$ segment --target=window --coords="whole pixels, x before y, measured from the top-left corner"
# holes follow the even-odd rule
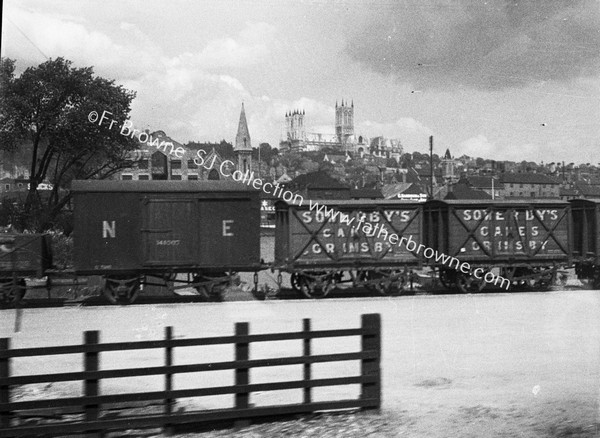
[[[215,169],[211,169],[208,175],[208,180],[219,180],[219,172]]]
[[[10,184],[6,184],[5,186],[5,190],[9,191],[10,189]]]
[[[189,169],[196,169],[197,167],[197,166],[193,159],[189,159],[187,163],[188,170]]]
[[[519,196],[523,197],[521,196],[523,196],[523,192],[519,192]]]
[[[16,184],[18,185],[18,188],[22,188],[23,184],[21,183]]]
[[[198,175],[194,174],[189,174],[188,176],[188,180],[198,180]]]
[[[180,175],[172,175],[171,179],[174,180],[182,180],[182,176]]]
[[[172,160],[171,163],[171,169],[173,170],[177,169],[181,169],[181,160]]]
[[[123,174],[122,176],[122,180],[132,180],[133,178],[133,176],[129,174]]]
[[[510,188],[513,188],[513,183],[511,183],[510,186]]]
[[[139,175],[139,180],[149,180],[149,175]]]
[[[514,192],[510,192],[510,195],[511,197],[514,196]]]

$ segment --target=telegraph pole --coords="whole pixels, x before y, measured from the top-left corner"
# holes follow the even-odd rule
[[[433,136],[429,136],[430,150],[430,199],[433,199]]]

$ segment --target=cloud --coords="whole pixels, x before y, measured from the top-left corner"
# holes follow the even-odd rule
[[[269,45],[274,39],[275,31],[275,27],[265,23],[246,23],[246,27],[240,31],[238,38],[227,37],[210,41],[206,46],[196,53],[191,53],[187,52],[172,59],[171,64],[176,65],[193,66],[206,69],[220,69],[226,67],[243,67],[260,63],[264,61],[270,53]]]
[[[480,134],[480,135],[468,139],[460,143],[456,149],[451,151],[454,156],[458,156],[467,155],[471,157],[491,157],[498,156],[496,145],[488,140],[485,136]]]
[[[17,65],[21,68],[31,65],[36,65],[46,60],[40,58],[40,52],[50,58],[63,57],[72,61],[78,66],[86,66],[93,65],[97,73],[112,76],[116,76],[120,79],[133,79],[142,75],[148,70],[154,68],[154,57],[160,53],[155,46],[145,45],[140,51],[140,47],[132,44],[119,44],[106,34],[89,28],[89,24],[65,15],[46,14],[33,10],[15,7],[7,6],[7,16],[13,21],[20,31],[19,33],[11,24],[12,29],[6,37],[5,45],[10,45],[9,49],[4,51],[6,56],[23,59],[23,52],[33,54],[24,58],[26,66]],[[134,25],[127,25],[121,28],[129,33],[136,30]],[[27,41],[20,32],[27,35]],[[36,47],[36,51],[31,50],[32,45]]]
[[[501,146],[487,139],[485,135],[480,135],[468,139],[460,143],[454,148],[450,148],[452,155],[457,156],[467,155],[472,157],[491,158],[498,160],[505,160],[519,162],[524,160],[529,161],[539,161],[540,157],[544,157],[548,153],[546,145],[527,143],[518,145],[518,147],[511,145],[513,147]],[[557,155],[549,155],[554,157]]]
[[[456,0],[451,2],[389,2],[383,8],[371,8],[363,25],[349,35],[346,51],[351,57],[375,72],[393,75],[400,81],[409,82],[418,89],[436,88],[443,89],[455,89],[456,84],[481,89],[499,89],[524,86],[541,81],[567,81],[573,78],[597,75],[600,65],[600,9],[596,0],[572,1],[568,0],[520,1],[507,0],[489,1]]]
[[[140,26],[127,21],[118,22],[119,31],[109,35],[98,30],[94,23],[64,15],[46,13],[12,5],[9,9],[10,17],[31,41],[27,41],[13,27],[13,33],[2,38],[11,44],[7,56],[17,58],[17,67],[24,68],[44,62],[37,50],[31,50],[34,45],[50,58],[63,57],[72,61],[76,67],[93,66],[97,75],[115,79],[119,84],[138,93],[133,102],[131,116],[135,127],[139,129],[161,129],[178,141],[185,142],[191,140],[218,141],[224,138],[231,141],[236,133],[241,102],[246,101],[251,134],[256,141],[277,141],[273,134],[284,119],[285,109],[291,108],[290,104],[252,96],[239,78],[235,77],[235,69],[262,62],[269,53],[274,36],[275,27],[265,23],[248,23],[235,35],[208,41],[194,53],[189,52],[166,54]],[[25,60],[22,55],[24,46],[30,55]],[[299,105],[311,106],[309,101],[299,101]]]

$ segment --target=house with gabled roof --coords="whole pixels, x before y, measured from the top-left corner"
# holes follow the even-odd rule
[[[559,181],[546,175],[538,173],[505,173],[500,176],[500,181],[503,185],[502,195],[505,199],[526,198],[554,198],[558,199],[560,196],[560,185]]]

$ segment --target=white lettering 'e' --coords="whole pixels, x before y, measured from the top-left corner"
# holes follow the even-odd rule
[[[116,225],[114,220],[109,223],[108,221],[103,221],[102,228],[103,239],[104,238],[109,238],[107,237],[115,238],[116,236]]]
[[[232,220],[223,220],[223,236],[229,237],[234,236],[233,231],[232,233],[230,229],[231,223],[232,225],[234,221]]]

